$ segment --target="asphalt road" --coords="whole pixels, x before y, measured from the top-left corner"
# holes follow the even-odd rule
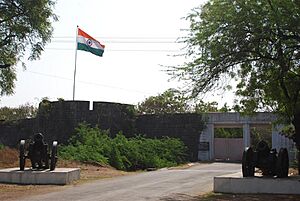
[[[213,177],[228,174],[239,172],[241,171],[241,164],[225,163],[213,163],[211,164],[198,164],[186,169],[175,169],[171,170],[165,169],[151,172],[147,172],[133,175],[118,177],[109,179],[99,180],[94,182],[76,186],[73,186],[65,190],[27,198],[26,200],[35,201],[77,201],[81,200],[88,201],[154,201],[160,200],[162,201],[179,200],[190,200],[191,197],[204,193],[212,191],[213,185]]]

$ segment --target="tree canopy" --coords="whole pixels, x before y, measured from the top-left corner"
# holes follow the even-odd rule
[[[25,104],[20,106],[16,108],[4,107],[0,108],[0,120],[9,121],[25,119],[30,118],[34,118],[37,114],[38,108],[37,108],[33,106],[28,103]]]
[[[218,109],[218,103],[214,101],[212,102],[205,102],[202,100],[195,99],[191,100],[186,97],[181,91],[171,88],[162,93],[155,96],[151,96],[147,98],[142,102],[138,104],[137,109],[138,114],[154,114],[177,113],[196,113],[219,112],[229,112],[234,109],[231,108],[225,103],[222,108]]]
[[[53,9],[55,2],[52,0],[0,0],[0,95],[8,95],[13,93],[14,86],[14,82],[16,79],[15,65],[22,60],[26,50],[30,51],[28,60],[34,60],[38,59],[44,49],[45,44],[50,41],[53,30],[51,23],[57,20],[57,16],[53,13]]]
[[[175,67],[170,71],[174,77],[185,80],[189,83],[187,92],[193,97],[217,88],[225,90],[232,79],[238,83],[236,87],[236,95],[240,96],[241,110],[256,111],[261,110],[276,111],[283,115],[290,122],[295,122],[300,114],[300,22],[300,1],[292,0],[287,0],[283,1],[279,0],[245,0],[241,1],[235,0],[210,0],[203,6],[193,9],[186,19],[190,21],[190,34],[183,40],[187,45],[187,51],[186,56],[191,60],[181,66]]]
[[[151,96],[147,98],[143,102],[139,103],[137,109],[138,113],[143,114],[154,114],[175,113],[182,113],[187,112],[189,107],[187,103],[186,99],[181,92],[175,89],[169,89],[164,92],[163,93],[156,96]]]
[[[300,0],[295,0],[210,0],[202,6],[193,9],[186,19],[190,21],[190,34],[183,40],[187,45],[187,55],[189,62],[169,70],[175,78],[186,80],[189,84],[187,91],[193,97],[214,89],[226,89],[231,80],[236,81],[236,95],[240,97],[240,111],[274,111],[280,114],[288,123],[292,123],[295,129],[294,141],[300,151],[300,22]],[[300,172],[300,154],[298,154],[298,167]]]

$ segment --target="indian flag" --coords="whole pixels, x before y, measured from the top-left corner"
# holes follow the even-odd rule
[[[83,31],[79,28],[78,27],[77,44],[77,49],[80,50],[86,51],[96,55],[102,57],[104,51],[105,45],[102,44],[98,41]]]

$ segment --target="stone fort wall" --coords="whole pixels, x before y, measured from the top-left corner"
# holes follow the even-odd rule
[[[47,102],[40,103],[38,114],[36,118],[7,122],[4,121],[0,122],[0,143],[12,147],[17,147],[20,140],[32,138],[33,134],[39,132],[44,134],[46,142],[50,143],[55,139],[61,144],[65,144],[74,132],[79,123],[85,122],[93,126],[97,125],[102,129],[110,129],[112,136],[120,131],[128,137],[134,136],[136,134],[142,134],[148,137],[160,137],[165,136],[181,138],[187,146],[189,151],[189,158],[192,160],[197,160],[199,136],[204,126],[201,115],[197,114],[177,114],[155,115],[135,115],[134,110],[134,106],[125,104],[102,102],[93,102],[93,110],[89,109],[90,105],[90,101],[63,101]]]

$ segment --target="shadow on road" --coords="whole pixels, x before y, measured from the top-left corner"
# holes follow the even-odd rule
[[[199,196],[193,196],[185,194],[173,194],[172,196],[168,196],[166,197],[160,198],[160,201],[198,201],[200,200]]]

